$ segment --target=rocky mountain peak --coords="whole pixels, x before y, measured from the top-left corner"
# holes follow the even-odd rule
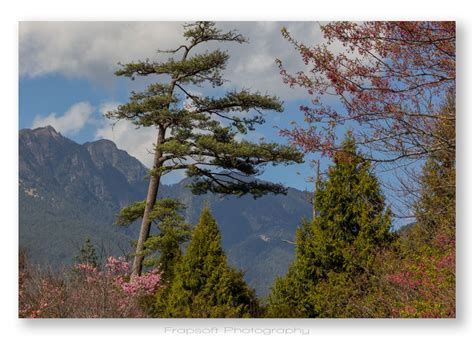
[[[97,244],[104,244],[105,249],[110,249],[112,255],[122,255],[130,249],[129,241],[137,237],[137,227],[118,228],[114,223],[118,211],[125,205],[145,198],[148,184],[146,179],[147,169],[136,159],[110,141],[102,140],[79,144],[63,136],[53,128],[49,126],[41,128],[20,130],[19,148],[20,245],[29,251],[30,257],[44,264],[53,263],[59,266],[71,260],[77,251],[72,245],[81,245],[86,237],[90,237]],[[305,193],[291,188],[286,195],[268,195],[256,200],[248,195],[242,197],[214,195],[209,193],[204,195],[192,195],[187,185],[192,179],[186,179],[173,185],[160,185],[159,197],[176,198],[186,205],[185,215],[189,222],[196,223],[204,204],[208,204],[221,229],[223,246],[232,264],[244,271],[247,281],[262,295],[266,294],[274,277],[284,273],[293,256],[294,246],[283,240],[291,240],[302,217],[311,215],[311,207]]]
[[[87,149],[94,164],[100,169],[104,169],[108,167],[112,167],[122,173],[127,179],[128,183],[134,183],[142,181],[147,174],[147,170],[140,161],[129,155],[125,150],[120,150],[115,143],[109,140],[102,139],[92,142],[88,142],[82,145]]]
[[[35,135],[40,136],[49,136],[55,138],[59,138],[63,136],[53,127],[54,126],[49,125],[44,127],[39,127],[31,130]]]

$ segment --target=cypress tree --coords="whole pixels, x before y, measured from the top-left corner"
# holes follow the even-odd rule
[[[254,291],[250,289],[244,281],[242,273],[228,266],[226,256],[222,248],[219,228],[208,207],[204,207],[198,223],[193,231],[191,240],[186,252],[181,261],[178,265],[174,281],[172,283],[165,307],[160,317],[196,317],[203,318],[226,317],[250,317],[259,315],[259,307]]]
[[[74,257],[74,262],[78,264],[88,264],[96,268],[98,267],[99,261],[96,250],[90,238],[87,238],[82,246],[78,255]]]
[[[320,179],[316,186],[314,203],[316,216],[311,223],[305,223],[298,230],[296,236],[296,258],[285,277],[278,279],[272,289],[269,299],[269,315],[275,317],[355,317],[361,315],[356,302],[368,294],[373,277],[371,266],[378,251],[392,242],[393,237],[390,231],[391,219],[390,210],[385,207],[384,199],[377,180],[370,170],[370,163],[357,153],[354,140],[349,133],[343,144],[343,148],[333,155],[334,165],[330,167],[325,181]]]
[[[440,119],[435,120],[432,131],[433,136],[429,141],[431,152],[424,165],[420,179],[420,186],[419,197],[414,206],[416,222],[403,230],[400,239],[400,254],[396,254],[395,261],[385,261],[382,268],[389,279],[383,297],[392,304],[392,316],[399,317],[408,317],[451,318],[456,316],[456,158],[455,146],[456,136],[455,94],[453,88],[448,94],[440,110]],[[441,148],[438,140],[444,140],[444,145],[450,146]]]
[[[420,242],[429,242],[434,236],[440,232],[445,233],[454,238],[455,228],[456,184],[456,148],[455,150],[456,139],[455,93],[453,89],[448,94],[442,107],[440,116],[445,118],[436,120],[433,134],[437,137],[430,140],[430,146],[435,151],[430,154],[423,168],[423,172],[420,180],[421,188],[419,200],[415,204],[415,209],[417,224],[419,231]],[[436,138],[442,138],[451,148],[440,148],[438,147]]]
[[[302,225],[297,229],[295,240],[296,260],[289,266],[288,273],[283,277],[276,278],[271,291],[268,301],[268,305],[267,316],[277,318],[283,317],[294,318],[302,318],[314,316],[309,313],[313,307],[308,295],[315,283],[316,272],[318,269],[315,265],[315,259],[312,242],[314,238],[314,230],[313,223],[309,221],[303,221]]]
[[[249,176],[258,175],[263,165],[268,164],[302,162],[302,155],[289,146],[272,143],[253,143],[236,137],[238,133],[245,134],[257,125],[264,123],[264,111],[283,111],[283,104],[277,97],[246,90],[232,90],[219,97],[207,96],[193,91],[193,86],[202,87],[207,84],[213,88],[222,86],[224,82],[222,75],[230,55],[219,49],[198,53],[196,49],[202,49],[207,43],[218,42],[232,42],[241,44],[247,41],[242,35],[234,31],[222,32],[211,22],[198,22],[184,26],[183,35],[185,42],[174,50],[158,51],[172,56],[167,61],[161,62],[147,60],[122,64],[116,75],[134,78],[138,76],[157,76],[162,82],[150,84],[144,91],[132,93],[128,102],[107,113],[107,117],[116,120],[127,119],[138,127],[155,127],[157,131],[154,158],[141,226],[136,248],[132,271],[132,275],[141,275],[145,244],[150,234],[150,220],[149,215],[155,204],[161,177],[175,170],[186,170],[186,175],[193,178],[192,191],[196,194],[211,192],[240,195],[252,194],[255,198],[267,193],[286,193],[285,188],[281,185],[253,180],[249,180]]]

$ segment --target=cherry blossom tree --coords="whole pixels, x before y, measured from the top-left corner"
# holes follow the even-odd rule
[[[456,79],[455,50],[456,31],[454,22],[335,22],[321,25],[324,40],[315,46],[308,46],[296,40],[286,28],[282,29],[283,37],[294,46],[310,70],[293,73],[287,70],[283,62],[277,59],[283,81],[291,87],[300,87],[305,89],[311,97],[311,105],[301,105],[300,109],[304,116],[305,124],[281,130],[281,134],[288,137],[292,143],[309,152],[318,151],[330,154],[339,148],[337,130],[342,127],[353,129],[358,144],[364,145],[369,159],[378,162],[391,163],[401,160],[423,159],[434,152],[442,150],[454,150],[456,139],[447,139],[437,134],[432,128],[444,120],[455,120],[455,113],[443,111],[441,103],[448,92],[454,92]]]

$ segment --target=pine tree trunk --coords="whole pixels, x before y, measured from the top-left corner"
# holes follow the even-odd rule
[[[141,225],[140,232],[135,252],[135,255],[132,268],[132,276],[140,276],[142,271],[142,266],[144,258],[144,245],[150,234],[151,221],[149,220],[149,216],[156,202],[157,194],[160,182],[161,175],[158,173],[153,173],[150,177],[144,212]],[[156,149],[154,158],[153,169],[157,169],[162,166],[163,162],[161,159],[163,153],[158,149]],[[156,146],[160,146],[164,141],[165,135],[165,128],[159,128]]]

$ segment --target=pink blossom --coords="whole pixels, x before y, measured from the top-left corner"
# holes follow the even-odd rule
[[[161,273],[158,268],[139,276],[129,276],[130,264],[122,258],[108,257],[102,270],[86,263],[81,263],[74,266],[75,272],[80,275],[75,276],[70,280],[57,280],[53,277],[42,277],[38,280],[37,291],[26,292],[24,286],[20,287],[20,298],[22,302],[19,313],[24,317],[140,317],[146,316],[142,307],[143,299],[151,296],[161,287]]]
[[[118,259],[111,256],[107,258],[106,267],[106,269],[110,272],[114,274],[125,274],[129,272],[130,266],[128,262],[126,262],[124,258],[120,257]]]

